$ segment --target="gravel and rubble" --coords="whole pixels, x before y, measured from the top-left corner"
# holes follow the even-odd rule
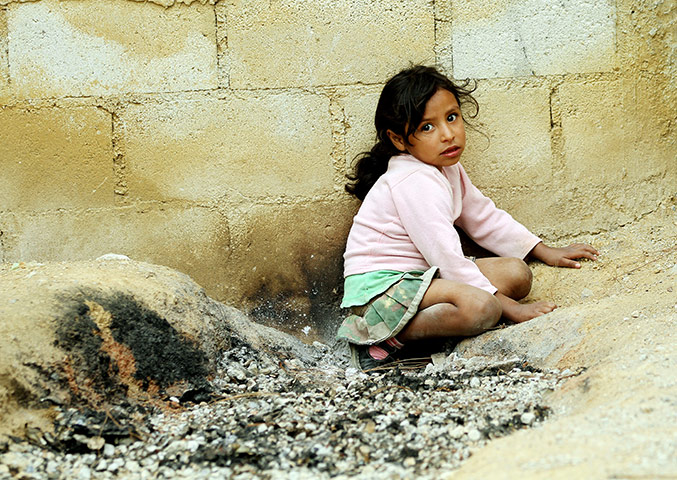
[[[0,445],[0,478],[39,479],[64,479],[237,478],[308,478],[431,479],[457,468],[486,442],[523,428],[536,427],[550,413],[545,397],[575,372],[543,371],[531,367],[519,358],[500,360],[477,357],[465,359],[454,353],[439,353],[430,359],[405,362],[382,372],[366,374],[349,367],[344,345],[331,347],[315,342],[316,361],[309,365],[297,360],[283,361],[242,344],[224,352],[211,392],[198,392],[189,399],[172,397],[145,412],[123,404],[99,415],[72,409],[62,411],[57,418],[53,435],[35,431],[24,440],[13,440]]]

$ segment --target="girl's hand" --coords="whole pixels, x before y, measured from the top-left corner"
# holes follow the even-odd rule
[[[561,248],[556,248],[550,247],[541,242],[531,251],[531,256],[542,261],[547,264],[552,266],[574,268],[580,268],[581,264],[574,259],[586,258],[595,261],[599,253],[596,249],[589,245],[585,244],[574,244]]]

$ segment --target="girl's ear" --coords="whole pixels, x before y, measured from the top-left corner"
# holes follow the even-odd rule
[[[395,133],[392,130],[388,129],[387,134],[393,144],[399,151],[404,152],[406,151],[406,146],[402,136]]]

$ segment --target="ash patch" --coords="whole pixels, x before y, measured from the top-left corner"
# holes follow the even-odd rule
[[[337,355],[336,349],[315,342],[318,361],[310,366],[294,359],[284,361],[240,343],[222,354],[213,383],[216,394],[211,401],[197,404],[174,399],[174,409],[156,409],[144,418],[145,429],[116,436],[113,430],[108,437],[97,433],[96,425],[106,424],[105,417],[88,430],[73,425],[78,415],[62,416],[72,432],[71,455],[47,452],[35,445],[13,444],[0,458],[14,474],[27,464],[38,475],[46,475],[50,460],[63,478],[91,476],[97,478],[203,478],[274,479],[292,478],[435,479],[459,467],[474,451],[493,439],[537,424],[550,414],[543,396],[573,372],[538,371],[517,358],[499,361],[480,358],[464,359],[454,355],[433,355],[434,364],[414,369],[397,368],[369,376],[345,366],[345,356]]]

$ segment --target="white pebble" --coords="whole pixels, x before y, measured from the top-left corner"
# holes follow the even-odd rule
[[[115,453],[115,449],[114,445],[106,443],[103,448],[103,455],[106,457],[112,457]]]
[[[521,415],[520,420],[523,424],[527,425],[531,425],[534,421],[536,417],[535,416],[532,412],[526,412]]]

